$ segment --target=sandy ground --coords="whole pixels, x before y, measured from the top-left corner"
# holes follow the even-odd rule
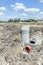
[[[1,60],[0,61],[0,65],[43,65],[43,41],[41,45],[38,45],[33,48],[29,53],[28,56],[23,57],[22,51],[23,53],[23,51],[21,47],[22,47],[21,36],[20,32],[22,25],[26,24],[24,25],[29,24],[40,25],[40,23],[35,24],[37,23],[0,23],[0,56]],[[31,37],[33,33],[38,30],[41,30],[43,34],[43,26],[42,28],[38,27],[35,28],[33,27],[34,28],[30,27],[30,35]],[[41,25],[43,25],[42,22]]]

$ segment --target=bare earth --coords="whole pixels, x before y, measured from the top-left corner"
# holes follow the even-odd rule
[[[43,41],[41,45],[37,46],[36,46],[29,52],[28,56],[23,57],[22,51],[23,52],[21,47],[22,47],[21,37],[20,32],[22,25],[26,24],[24,25],[29,24],[39,25],[41,24],[39,23],[0,23],[0,65],[43,65]],[[31,28],[30,26],[31,31],[30,29],[30,33],[31,37],[33,33],[37,30],[41,30],[43,34],[43,26],[42,28],[38,27],[40,28],[36,27],[38,28]],[[43,24],[43,23],[41,23],[42,26]]]

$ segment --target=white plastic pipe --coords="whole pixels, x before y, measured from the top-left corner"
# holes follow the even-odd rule
[[[21,37],[23,45],[24,46],[26,41],[29,40],[29,25],[23,25],[21,29]]]

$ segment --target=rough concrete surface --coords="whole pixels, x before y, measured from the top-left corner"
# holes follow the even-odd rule
[[[41,45],[37,45],[34,47],[32,49],[29,53],[27,57],[26,55],[25,58],[22,53],[23,52],[22,49],[22,44],[21,39],[20,30],[23,24],[22,23],[18,24],[20,23],[0,23],[0,65],[43,65],[43,41]],[[31,36],[35,31],[40,29],[42,32],[43,34],[43,28],[31,28],[30,33]]]

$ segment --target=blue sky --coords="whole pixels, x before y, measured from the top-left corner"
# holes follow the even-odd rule
[[[19,18],[23,19],[36,18],[36,19],[39,18],[37,19],[42,18],[43,18],[43,0],[0,0],[0,20],[7,20],[11,18]]]

